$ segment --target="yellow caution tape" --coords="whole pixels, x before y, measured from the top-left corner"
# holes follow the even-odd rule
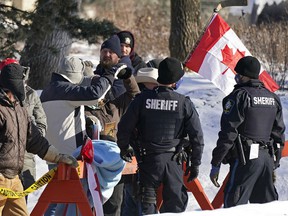
[[[0,188],[0,195],[2,195],[8,198],[20,198],[26,196],[30,193],[35,191],[46,184],[51,181],[55,174],[57,169],[57,167],[50,170],[28,188],[24,191],[20,192],[16,192],[10,189],[6,188]]]

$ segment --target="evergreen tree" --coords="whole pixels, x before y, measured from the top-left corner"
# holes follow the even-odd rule
[[[29,84],[36,89],[42,89],[50,81],[51,73],[57,71],[60,61],[64,56],[69,54],[73,39],[81,39],[86,40],[90,43],[97,43],[102,37],[106,38],[118,30],[113,23],[106,20],[100,21],[96,19],[92,19],[84,20],[79,17],[79,12],[81,0],[38,0],[35,11],[31,12],[25,12],[12,7],[0,4],[0,17],[1,21],[0,30],[0,40],[1,58],[12,57],[18,52],[15,48],[15,44],[20,41],[25,41],[24,49],[19,53],[21,57],[20,61],[21,65],[30,67],[30,73]]]

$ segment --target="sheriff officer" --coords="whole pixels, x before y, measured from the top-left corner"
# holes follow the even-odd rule
[[[247,56],[239,60],[234,70],[237,72],[235,79],[237,83],[232,92],[223,101],[223,111],[221,119],[221,129],[216,146],[212,153],[213,157],[211,162],[212,166],[210,177],[213,184],[219,188],[219,185],[217,181],[221,162],[230,164],[230,176],[224,192],[224,207],[229,207],[249,203],[264,203],[276,200],[278,199],[278,195],[274,186],[272,176],[273,170],[279,166],[279,162],[281,155],[281,150],[284,145],[285,138],[284,136],[285,126],[283,120],[282,108],[280,100],[276,95],[265,88],[262,82],[258,80],[260,69],[260,63],[255,57]],[[240,163],[240,158],[243,158]]]
[[[131,154],[134,149],[138,162],[139,168],[140,190],[142,215],[157,213],[156,200],[156,192],[161,183],[163,183],[163,204],[159,212],[182,212],[186,209],[188,198],[186,189],[183,183],[183,174],[182,167],[178,160],[172,160],[182,154],[178,147],[182,145],[181,141],[183,137],[188,134],[189,139],[187,148],[193,151],[188,151],[189,157],[189,166],[187,166],[186,173],[190,174],[187,181],[191,181],[198,176],[204,144],[202,131],[198,114],[193,104],[189,98],[174,91],[179,82],[184,74],[183,66],[177,59],[169,57],[160,62],[159,66],[157,82],[160,84],[153,89],[141,92],[131,103],[128,109],[121,119],[118,126],[117,143],[121,150],[121,158],[127,161],[131,161]],[[137,137],[138,141],[136,146],[129,147],[129,140],[135,129],[137,130]]]

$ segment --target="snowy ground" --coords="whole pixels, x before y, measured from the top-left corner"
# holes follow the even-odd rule
[[[179,89],[179,92],[189,96],[198,110],[204,133],[205,146],[204,150],[202,163],[200,167],[200,172],[199,179],[210,201],[212,201],[218,190],[210,181],[209,175],[210,169],[211,153],[216,144],[217,136],[219,129],[220,116],[222,111],[221,103],[223,98],[225,95],[219,90],[209,81],[201,77],[197,74],[186,74],[183,83]],[[288,158],[283,158],[281,161],[281,167],[277,171],[277,176],[276,185],[279,195],[279,201],[268,204],[256,205],[249,204],[228,209],[222,209],[210,211],[202,211],[191,193],[189,196],[189,202],[186,212],[178,215],[189,215],[191,214],[199,216],[229,216],[244,216],[253,216],[258,214],[262,216],[288,216],[288,174],[287,170],[288,164]],[[81,57],[86,60],[91,60],[94,64],[98,64],[99,57],[99,50],[93,47],[89,49],[81,50],[78,53],[72,54]],[[280,96],[282,102],[284,114],[284,121],[288,123],[288,92],[282,92],[280,91],[276,93]],[[29,195],[28,202],[28,207],[31,212],[36,202],[43,189],[42,188]],[[37,158],[37,178],[38,178],[47,172],[47,166],[41,159]],[[223,165],[221,169],[219,182],[222,182],[228,171],[228,166]],[[173,214],[163,214],[166,215],[175,215]],[[288,133],[286,129],[286,138]],[[95,58],[90,56],[97,56]]]

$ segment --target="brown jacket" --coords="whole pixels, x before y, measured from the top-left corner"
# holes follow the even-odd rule
[[[86,112],[85,110],[86,115],[92,115],[96,116],[99,120],[103,129],[100,134],[103,135],[107,135],[114,138],[116,141],[117,126],[119,122],[121,117],[124,113],[135,96],[136,94],[140,93],[140,91],[138,87],[138,85],[133,75],[130,78],[123,80],[124,86],[126,90],[126,92],[121,95],[117,98],[104,104],[98,104],[97,108],[93,109],[86,107]]]
[[[28,118],[27,110],[20,105],[19,101],[11,102],[8,97],[4,90],[0,88],[0,173],[7,178],[13,178],[20,173],[23,167],[23,164],[25,149],[29,152],[34,154],[38,154],[40,158],[44,157],[50,145],[47,140],[43,137],[36,126],[32,122],[30,118]]]

